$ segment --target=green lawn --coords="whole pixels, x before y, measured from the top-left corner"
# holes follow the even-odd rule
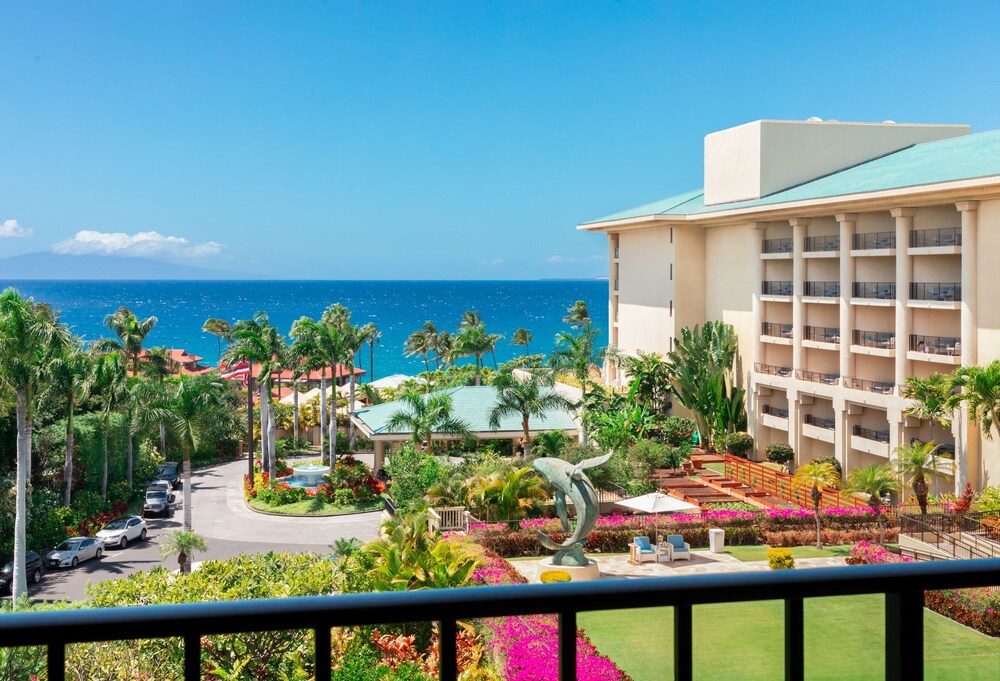
[[[720,474],[725,474],[725,463],[704,463],[704,468],[708,469]]]
[[[783,603],[779,601],[694,606],[694,676],[701,681],[770,681],[783,678]],[[806,678],[812,681],[863,681],[884,679],[884,597],[871,595],[808,599],[805,603],[805,644]],[[609,656],[636,681],[658,681],[672,678],[672,608],[580,613],[579,622],[602,654]],[[931,612],[924,611],[926,678],[930,681],[964,681],[1000,678],[1000,642]]]
[[[249,505],[255,509],[272,513],[292,515],[306,515],[325,516],[338,515],[357,512],[379,510],[383,505],[383,500],[379,499],[363,504],[337,505],[330,504],[317,497],[311,497],[295,503],[278,506],[270,506],[256,499],[248,500]]]
[[[813,546],[790,547],[794,558],[841,557],[849,556],[852,545],[840,545],[838,546],[825,546],[821,551]],[[764,545],[753,545],[751,546],[725,546],[725,553],[745,562],[760,561],[767,560],[767,550],[771,547]],[[694,549],[694,551],[704,551],[708,549]]]

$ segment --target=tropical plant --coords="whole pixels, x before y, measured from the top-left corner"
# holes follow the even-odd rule
[[[896,492],[899,488],[898,478],[889,465],[877,464],[871,464],[853,470],[848,474],[844,491],[864,494],[868,496],[868,503],[876,518],[879,530],[879,543],[884,545],[884,519],[882,514],[883,498],[890,493]]]
[[[481,370],[483,366],[483,356],[494,351],[497,342],[502,339],[502,335],[486,333],[484,324],[480,323],[474,326],[469,325],[461,327],[454,339],[454,343],[451,353],[451,358],[468,357],[473,357],[475,362],[475,386],[481,385]]]
[[[788,443],[780,442],[776,442],[768,445],[765,449],[765,456],[768,461],[787,467],[793,461],[795,456],[794,449]]]
[[[529,355],[529,347],[530,343],[533,339],[531,332],[525,328],[518,328],[512,335],[511,345],[524,347],[524,354]]]
[[[260,410],[262,466],[265,471],[270,472],[275,458],[273,449],[276,434],[272,416],[271,377],[275,371],[280,370],[284,357],[284,343],[276,328],[270,324],[268,315],[264,312],[257,312],[252,319],[238,321],[233,328],[233,340],[224,355],[224,363],[231,365],[241,362],[259,365],[256,381],[259,391],[259,406]],[[253,436],[251,431],[247,439],[252,441]]]
[[[992,440],[994,428],[1000,433],[1000,360],[995,360],[985,367],[977,366],[962,367],[955,372],[953,379],[953,386],[962,392],[957,398],[968,407],[970,416],[980,427],[984,437]]]
[[[336,458],[336,407],[332,409],[332,414],[327,425],[327,395],[325,370],[330,367],[335,385],[336,379],[337,367],[345,357],[347,347],[342,322],[345,308],[341,305],[334,305],[325,310],[319,322],[307,317],[302,317],[292,325],[291,336],[298,345],[301,354],[315,362],[322,362],[320,394],[321,428],[321,440],[325,446],[321,446],[321,451],[328,449],[327,460],[331,462]]]
[[[424,497],[427,490],[447,476],[447,468],[439,459],[425,452],[417,450],[411,443],[407,442],[397,450],[393,451],[385,467],[390,477],[389,488],[392,498],[396,505],[409,511],[418,510],[424,503]]]
[[[208,333],[217,337],[218,362],[221,362],[222,356],[222,351],[221,346],[223,339],[229,344],[232,340],[233,327],[228,321],[217,318],[209,318],[203,323],[202,331]]]
[[[190,574],[195,551],[203,552],[207,550],[206,542],[202,536],[188,529],[169,531],[161,541],[160,546],[161,555],[165,559],[176,554],[181,574]]]
[[[569,409],[571,405],[568,400],[552,389],[553,379],[550,373],[545,371],[533,371],[523,378],[516,377],[510,371],[499,373],[494,380],[494,386],[497,391],[497,400],[489,416],[489,426],[495,430],[500,429],[502,419],[509,416],[520,416],[522,429],[523,453],[525,457],[530,456],[531,439],[530,434],[530,421],[531,417],[544,418],[548,411],[560,409]]]
[[[939,447],[934,441],[926,442],[915,441],[909,444],[897,447],[896,458],[893,463],[896,473],[900,475],[904,483],[910,486],[916,498],[922,514],[926,514],[929,488],[929,481],[935,478],[943,478],[953,473],[954,465],[952,461],[940,458],[937,454]]]
[[[622,356],[622,365],[630,380],[628,393],[630,398],[657,412],[666,413],[670,410],[672,390],[670,379],[671,372],[669,364],[658,354],[649,354],[639,351],[637,356]]]
[[[105,326],[117,336],[117,340],[113,339],[103,339],[97,342],[95,346],[99,350],[106,353],[113,352],[121,352],[130,367],[133,375],[138,375],[140,368],[139,363],[143,353],[143,343],[157,323],[157,318],[153,316],[140,320],[135,313],[123,306],[113,313],[105,317]]]
[[[93,356],[91,364],[92,373],[90,380],[92,391],[99,405],[103,426],[103,436],[102,445],[103,457],[101,491],[102,498],[107,499],[109,458],[110,454],[108,442],[111,428],[111,415],[119,410],[126,401],[128,396],[127,367],[125,358],[119,351],[99,352]]]
[[[526,516],[528,510],[538,502],[546,499],[550,496],[544,481],[532,467],[524,467],[502,473],[492,474],[488,492],[489,502],[495,510],[495,517],[505,520],[513,520],[520,519]]]
[[[454,416],[452,412],[453,406],[450,396],[444,392],[427,395],[422,395],[411,392],[404,394],[398,401],[404,406],[390,415],[386,423],[387,428],[390,432],[411,431],[411,441],[417,446],[422,446],[424,451],[429,452],[434,432],[460,437],[471,437],[469,426],[465,421]]]
[[[385,401],[379,389],[373,387],[369,382],[360,386],[360,395],[369,406],[381,404]]]
[[[569,324],[572,329],[579,329],[589,327],[591,322],[588,308],[584,300],[577,300],[574,304],[567,309],[568,314],[562,319],[565,323]]]
[[[369,346],[369,365],[368,382],[370,383],[375,379],[374,364],[374,348],[375,344],[381,344],[382,333],[373,322],[369,322],[361,327],[366,342]]]
[[[534,439],[533,448],[533,453],[540,456],[557,458],[569,443],[570,439],[564,431],[558,430],[546,431],[537,434]]]
[[[753,437],[749,433],[743,432],[730,433],[726,438],[726,451],[731,454],[743,458],[747,458],[749,454],[753,449],[754,445]]]
[[[414,356],[418,355],[422,356],[425,366],[425,371],[430,371],[429,362],[429,358],[431,354],[436,354],[436,367],[439,368],[441,362],[437,358],[437,345],[438,333],[435,325],[431,321],[426,321],[421,329],[410,334],[404,344],[404,353],[408,356]]]
[[[588,324],[582,328],[575,335],[568,332],[559,332],[556,336],[554,349],[550,356],[550,364],[555,370],[569,372],[580,384],[582,393],[587,396],[591,369],[599,364],[608,352],[607,348],[596,348],[596,341],[599,331]],[[586,405],[582,401],[577,407],[581,420],[585,420]],[[581,438],[582,442],[587,442],[587,433],[585,427],[581,431]]]
[[[822,499],[822,488],[829,486],[837,486],[840,482],[840,478],[835,468],[830,463],[812,461],[801,466],[795,471],[792,483],[794,488],[810,488],[814,511],[816,530],[816,545],[818,549],[822,549],[821,521],[820,506]]]
[[[348,557],[360,549],[363,543],[357,538],[351,537],[349,538],[338,538],[331,544],[331,548],[335,557]]]
[[[86,399],[90,390],[90,374],[86,356],[78,339],[73,339],[52,358],[45,369],[46,386],[44,393],[60,399],[66,404],[66,443],[63,475],[64,479],[63,503],[67,507],[71,505],[74,468],[73,456],[74,446],[74,416],[77,406]]]
[[[177,364],[173,359],[170,349],[164,346],[149,348],[146,352],[144,361],[141,368],[143,372],[152,377],[162,386],[167,377],[175,373],[177,369]],[[159,422],[160,453],[164,458],[167,454],[166,435],[166,422]]]
[[[339,332],[341,341],[341,356],[348,373],[349,389],[349,413],[354,414],[356,403],[356,390],[355,359],[362,346],[367,342],[371,331],[367,328],[351,325],[351,312],[343,305],[337,304],[325,310],[321,321],[336,328]],[[355,443],[355,429],[354,420],[349,420],[349,430],[350,446],[353,450]],[[331,462],[336,452],[331,450]],[[330,438],[336,438],[332,433]],[[335,428],[331,430],[335,433]]]
[[[466,485],[466,481],[454,476],[449,476],[428,487],[424,498],[430,505],[447,507],[463,505],[466,501],[468,491]]]
[[[903,413],[908,416],[939,425],[946,428],[950,427],[956,401],[953,378],[949,375],[936,372],[925,378],[909,377],[901,390],[901,396],[914,401],[914,404],[906,408]]]

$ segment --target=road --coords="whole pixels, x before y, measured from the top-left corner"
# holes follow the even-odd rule
[[[206,539],[207,551],[196,556],[196,560],[229,558],[245,553],[288,552],[326,552],[334,539],[356,537],[364,541],[376,537],[381,512],[321,518],[301,518],[264,515],[250,510],[243,500],[242,482],[247,462],[235,461],[203,467],[192,472],[192,528]],[[164,534],[183,526],[185,508],[169,518],[147,518],[148,536],[147,541],[134,543],[124,550],[108,549],[100,560],[89,560],[74,568],[46,570],[39,586],[28,588],[31,597],[40,601],[85,599],[87,584],[123,577],[161,565],[176,569],[176,558],[161,559],[159,543]]]

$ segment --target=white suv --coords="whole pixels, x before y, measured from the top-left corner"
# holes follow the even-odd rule
[[[145,522],[141,517],[133,516],[126,518],[120,518],[110,522],[96,534],[97,538],[103,542],[105,546],[116,546],[124,550],[130,541],[145,540],[147,535],[147,530]]]

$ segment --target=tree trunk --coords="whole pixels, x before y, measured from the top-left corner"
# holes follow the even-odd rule
[[[190,568],[187,554],[183,551],[178,552],[178,562],[181,575],[182,574],[190,574]]]
[[[106,501],[107,497],[109,460],[109,444],[108,446],[110,424],[109,421],[109,415],[104,415],[104,423],[102,443],[103,459],[103,465],[101,489],[102,498]]]
[[[64,506],[69,507],[71,503],[73,470],[74,431],[73,422],[73,401],[71,397],[68,403],[68,409],[66,435],[66,447],[64,469]]]
[[[522,420],[523,434],[524,443],[522,457],[526,459],[529,457],[531,444],[530,439],[530,435],[529,420],[527,416],[524,416]]]
[[[325,439],[327,436],[327,415],[326,382],[325,367],[321,370],[320,387],[320,441],[321,461],[327,458],[327,451]]]
[[[165,460],[167,457],[166,434],[166,425],[162,421],[159,425],[160,450],[161,455]]]
[[[27,399],[25,390],[17,389],[16,419],[17,423],[17,448],[16,496],[14,540],[13,581],[11,586],[13,606],[16,610],[19,598],[27,593],[27,582],[25,570],[26,546],[26,534],[28,463],[30,456],[31,443],[26,424]]]
[[[192,510],[191,505],[192,479],[190,457],[190,445],[185,445],[185,451],[183,465],[184,482],[183,483],[184,529],[188,531],[192,530]]]
[[[297,442],[300,438],[299,402],[299,393],[297,385],[293,385],[293,437]]]
[[[275,472],[276,462],[276,421],[273,403],[270,397],[270,390],[268,390],[267,410],[268,412],[268,426],[267,435],[269,443],[269,471]]]
[[[355,382],[355,378],[353,370],[353,365],[349,368],[351,372],[349,388],[349,414],[354,414],[356,403]],[[352,419],[349,418],[349,429],[350,447],[353,452],[355,445],[355,440],[356,436],[355,431],[355,425]]]
[[[133,450],[134,446],[133,439],[133,435],[128,428],[127,435],[127,463],[126,461],[127,469],[126,473],[127,475],[127,483],[130,490],[133,490]]]
[[[369,343],[370,347],[370,355],[369,378],[369,384],[374,380],[374,339]]]
[[[247,416],[247,441],[248,473],[250,482],[253,483],[254,479],[254,469],[255,443],[253,433],[254,418],[253,411],[253,377],[247,374],[247,402],[246,406]]]
[[[329,431],[328,435],[329,443],[329,465],[334,467],[337,454],[337,407],[336,398],[332,397],[331,413],[329,423]]]
[[[817,549],[822,550],[821,523],[820,509],[821,493],[819,489],[813,486],[812,493],[816,525],[817,545]]]
[[[922,516],[927,514],[927,503],[928,487],[926,482],[921,478],[917,478],[912,483],[912,487],[918,502]]]
[[[476,354],[475,359],[475,386],[480,386],[481,384],[480,368],[481,362],[481,356]]]
[[[270,456],[269,456],[268,413],[266,394],[269,393],[268,381],[265,381],[259,385],[259,401],[261,444],[261,470],[266,473],[273,474],[269,467]]]

